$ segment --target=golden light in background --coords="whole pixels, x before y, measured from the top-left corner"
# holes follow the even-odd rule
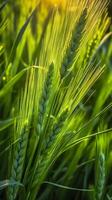
[[[40,2],[43,6],[47,7],[46,6],[50,7],[48,6],[55,6],[64,8],[68,0],[24,0],[24,6],[21,7],[25,10],[32,9]],[[23,4],[23,0],[20,0],[21,4],[22,6]]]
[[[68,1],[69,4],[70,1],[73,2],[70,0],[24,0],[24,6],[21,6],[26,10],[27,9],[33,9],[38,3],[39,2],[45,6],[45,7],[48,6],[55,6],[63,8],[65,8],[65,7]],[[94,0],[87,0],[86,3],[89,4]],[[21,4],[22,5],[23,5],[23,0],[20,0]]]
[[[68,1],[66,0],[39,0],[41,1],[37,0],[29,0],[31,1],[24,0],[25,5],[24,3],[24,5],[31,6],[29,7],[36,5],[38,2],[45,3],[53,5],[62,5],[66,3]],[[21,1],[22,3],[22,0]]]
[[[64,6],[66,2],[66,0],[45,0],[45,2],[46,2],[53,5],[58,6],[58,5],[61,6],[59,5]]]

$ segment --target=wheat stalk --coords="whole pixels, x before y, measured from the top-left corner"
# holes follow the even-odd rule
[[[35,199],[35,195],[37,194],[37,191],[39,188],[41,183],[42,183],[43,180],[46,175],[48,170],[47,167],[48,169],[48,164],[50,160],[51,156],[50,158],[50,152],[52,148],[53,145],[55,144],[56,136],[61,133],[61,131],[64,125],[66,118],[67,120],[68,109],[66,109],[66,110],[62,112],[62,113],[59,117],[57,121],[54,125],[52,130],[49,136],[48,137],[46,144],[46,145],[39,156],[38,160],[36,166],[37,164],[36,168],[34,172],[31,188],[30,188],[31,190],[29,194],[28,199],[33,199],[31,200]],[[33,191],[34,188],[34,191],[36,187],[36,192]],[[37,189],[37,185],[38,187],[38,189]]]
[[[46,110],[49,97],[50,91],[52,84],[53,75],[54,67],[53,62],[49,67],[46,78],[44,84],[42,91],[42,93],[39,104],[38,113],[38,117],[37,130],[37,134],[40,135],[42,131],[42,127],[45,114],[46,114]]]
[[[17,115],[21,118],[14,123],[14,131],[10,133],[12,144],[17,140],[17,141],[9,152],[11,156],[9,167],[10,171],[8,175],[11,180],[21,183],[24,183],[25,195],[25,199],[20,191],[19,185],[13,186],[9,186],[8,191],[7,199],[12,200],[20,199],[31,200],[35,200],[40,193],[38,192],[47,175],[52,164],[62,155],[62,159],[69,167],[67,172],[64,177],[77,177],[78,171],[76,176],[74,174],[73,163],[85,161],[85,157],[83,160],[83,150],[85,150],[86,155],[86,159],[91,158],[91,152],[87,153],[86,148],[89,141],[85,142],[86,137],[92,138],[92,129],[96,128],[93,122],[92,128],[84,129],[82,124],[87,124],[88,116],[84,113],[84,118],[79,115],[80,121],[77,116],[80,112],[87,112],[86,108],[82,111],[79,107],[80,103],[83,103],[90,89],[96,81],[101,75],[104,70],[104,67],[100,68],[99,63],[95,66],[91,61],[91,56],[94,60],[96,54],[92,57],[93,53],[97,47],[103,34],[108,26],[107,17],[104,12],[107,0],[94,0],[89,4],[87,0],[66,0],[66,5],[62,10],[59,6],[51,8],[51,13],[48,13],[48,10],[44,9],[44,4],[39,1],[42,7],[37,11],[42,10],[43,19],[38,27],[43,24],[44,25],[43,30],[37,31],[38,39],[34,38],[30,29],[21,43],[22,39],[21,35],[23,35],[25,26],[29,22],[28,19],[22,28],[15,44],[16,53],[14,51],[15,59],[13,55],[11,67],[6,65],[5,71],[7,84],[13,70],[14,72],[21,70],[22,66],[18,69],[19,64],[34,62],[31,60],[36,60],[39,66],[33,66],[33,67],[28,74],[24,89],[24,77],[20,83],[19,88],[12,90],[10,96],[12,97],[18,95],[17,97],[19,104],[15,105],[7,103],[7,97],[4,96],[2,104],[6,106],[5,111],[11,105],[17,112],[13,114]],[[95,196],[96,200],[101,200],[103,197],[103,191],[105,183],[105,160],[106,156],[102,150],[98,155],[98,171],[96,185],[96,191]],[[80,148],[77,148],[78,143],[82,142],[84,141],[85,146],[80,145]],[[99,22],[102,18],[103,12],[105,16],[102,25]],[[6,112],[0,107],[5,117],[9,111]],[[6,61],[10,59],[7,56],[9,52],[7,51],[5,56]],[[78,181],[80,185],[84,185],[82,179]],[[90,147],[93,147],[94,141],[91,139],[91,143]],[[72,157],[75,153],[74,162],[71,162]],[[60,172],[61,175],[60,165],[58,169],[55,173]],[[70,181],[66,181],[67,184],[72,183],[70,178]],[[64,152],[70,149],[72,149],[65,154]],[[26,53],[22,50],[24,46]],[[36,68],[38,68],[37,72],[35,75]],[[41,17],[38,17],[38,23],[39,21]],[[89,102],[91,105],[91,97]],[[3,85],[6,85],[4,80]],[[3,88],[1,83],[0,88]],[[75,198],[77,199],[78,192]],[[21,87],[23,87],[22,91],[21,93]],[[64,180],[62,176],[61,181]],[[75,149],[72,148],[76,145]],[[0,70],[2,73],[2,67]],[[19,26],[21,25],[21,20]],[[52,175],[50,177],[52,180]]]
[[[75,28],[72,33],[72,38],[69,46],[66,53],[62,63],[61,73],[61,77],[62,77],[66,76],[67,72],[71,66],[72,63],[74,59],[76,52],[77,51],[80,44],[81,38],[83,36],[83,32],[85,27],[86,22],[87,10],[88,9],[84,9],[79,19],[78,23],[77,23]]]
[[[19,109],[19,113],[21,118],[21,120],[18,120],[15,125],[16,128],[15,128],[18,134],[18,140],[19,140],[14,150],[14,153],[12,167],[10,177],[11,180],[20,181],[21,181],[22,174],[23,170],[24,162],[26,154],[26,149],[27,147],[29,134],[30,124],[32,113],[33,106],[34,100],[35,91],[34,86],[35,78],[34,80],[35,69],[33,69],[28,73],[26,81],[25,89],[24,94],[22,91],[21,97]],[[16,199],[17,193],[19,188],[17,187],[9,187],[8,194],[8,198],[9,200],[13,200]]]
[[[102,200],[103,191],[105,182],[105,155],[101,152],[99,156],[98,163],[98,175],[96,184],[95,199],[98,200]]]
[[[21,179],[21,172],[23,167],[25,156],[26,149],[27,145],[28,137],[28,133],[26,129],[28,129],[26,128],[24,129],[23,130],[23,131],[20,137],[20,139],[18,143],[17,147],[14,153],[14,162],[12,168],[11,174],[11,178],[10,179],[15,181],[16,179],[17,181]],[[14,186],[16,187],[9,187],[8,196],[9,200],[11,200],[16,199],[16,195],[18,190],[18,187]]]

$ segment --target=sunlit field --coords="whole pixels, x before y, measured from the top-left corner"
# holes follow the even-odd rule
[[[0,0],[0,162],[0,200],[112,200],[112,32],[111,3],[107,0]]]

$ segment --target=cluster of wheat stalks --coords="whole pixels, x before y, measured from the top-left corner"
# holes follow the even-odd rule
[[[112,118],[111,109],[112,75],[111,71],[112,61],[111,62],[112,51],[111,32],[109,32],[110,22],[107,12],[108,1],[104,0],[95,0],[91,1],[83,0],[67,0],[63,1],[63,7],[61,1],[32,1],[32,3],[27,1],[10,1],[2,1],[0,5],[0,16],[1,20],[0,25],[0,155],[1,159],[0,168],[0,200],[51,200],[63,200],[67,199],[82,200],[111,200],[112,192],[112,179],[111,175],[112,163],[112,150],[111,146],[112,138],[111,134],[112,130],[111,125]]]

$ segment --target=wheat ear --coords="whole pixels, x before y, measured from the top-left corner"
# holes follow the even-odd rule
[[[103,191],[105,182],[105,156],[102,152],[99,154],[98,167],[98,174],[96,183],[95,196],[95,200],[102,200]]]
[[[61,73],[61,77],[65,77],[66,76],[69,69],[70,68],[75,56],[76,52],[77,51],[80,44],[81,39],[83,35],[84,27],[85,29],[86,19],[87,13],[87,9],[84,9],[84,10],[81,15],[77,24],[75,28],[75,30],[73,30],[71,41],[69,46],[67,50],[64,58],[62,64]]]
[[[14,162],[12,168],[11,174],[11,178],[10,179],[15,181],[15,180],[17,181],[21,179],[21,172],[23,167],[25,155],[27,143],[26,140],[27,142],[28,138],[27,128],[25,129],[23,129],[22,133],[19,140],[17,147],[14,154]],[[18,187],[14,186],[16,187],[9,187],[9,192],[8,194],[9,200],[13,200],[16,199],[16,195],[18,190]]]
[[[16,121],[14,133],[16,133],[18,136],[18,142],[15,147],[14,149],[13,162],[12,162],[10,178],[11,179],[15,181],[21,182],[22,172],[23,174],[23,169],[26,153],[26,152],[28,141],[30,127],[30,123],[33,109],[34,98],[35,94],[35,77],[35,69],[31,69],[28,73],[26,81],[25,88],[24,92],[22,92],[20,100],[19,111],[19,115],[21,118],[21,120]],[[17,194],[19,187],[16,187],[10,186],[8,192],[8,198],[9,200],[13,200],[16,199]]]
[[[54,67],[53,63],[49,66],[49,70],[48,70],[46,78],[44,84],[42,94],[40,100],[38,111],[38,119],[37,130],[37,134],[38,134],[40,135],[42,131],[42,128],[44,116],[46,112],[47,104],[49,98],[50,90],[50,89],[52,85],[52,81],[53,77]]]
[[[54,125],[51,133],[50,134],[50,135],[47,140],[45,149],[42,152],[38,160],[37,167],[35,171],[35,173],[33,177],[34,177],[32,183],[32,187],[31,187],[33,192],[31,192],[29,199],[35,199],[34,196],[36,195],[34,191],[35,189],[36,191],[37,192],[40,186],[40,185],[45,177],[48,171],[49,164],[51,156],[50,157],[50,152],[52,148],[51,148],[52,146],[55,142],[57,136],[61,131],[67,117],[68,112],[67,108],[66,110],[62,112],[62,113],[59,117],[57,121]]]

